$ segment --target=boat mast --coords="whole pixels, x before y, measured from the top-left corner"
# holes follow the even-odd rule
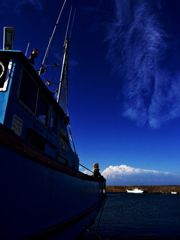
[[[57,97],[57,101],[59,105],[60,103],[60,99],[62,104],[61,106],[64,112],[68,115],[68,51],[70,40],[70,38],[66,38],[65,40],[64,49],[64,53],[62,65],[60,80],[58,92]]]
[[[64,44],[64,52],[62,65],[60,79],[59,87],[57,95],[57,100],[58,104],[62,103],[61,106],[63,110],[66,113],[67,117],[69,115],[68,112],[68,52],[70,40],[72,28],[71,29],[69,35],[69,37],[67,37],[69,28],[69,25],[71,20],[72,6],[71,7],[68,22],[66,32]],[[73,25],[75,13],[75,10],[74,13],[72,20],[72,25]]]
[[[49,41],[45,54],[42,62],[41,67],[39,71],[39,75],[40,75],[42,70],[44,66],[44,64],[46,60],[49,50],[53,37],[59,22],[60,18],[61,15],[66,2],[66,0],[64,0],[64,1],[63,5],[61,9],[58,17],[54,28],[50,38]]]
[[[69,116],[68,103],[68,53],[70,40],[75,14],[76,11],[74,9],[74,14],[71,21],[72,6],[71,8],[69,18],[67,26],[64,44],[64,52],[62,64],[60,79],[58,92],[57,95],[57,103],[59,104],[66,115],[65,116],[67,127],[68,135],[71,145],[72,149],[76,155],[76,151],[74,143],[70,126]],[[71,22],[71,28],[70,30],[69,37],[67,37],[69,28],[70,20]]]

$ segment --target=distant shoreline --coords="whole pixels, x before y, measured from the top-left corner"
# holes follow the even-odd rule
[[[163,193],[170,194],[172,192],[178,192],[176,193],[180,194],[180,185],[145,185],[139,186],[135,185],[133,186],[106,186],[106,191],[109,192],[127,192],[126,189],[128,189],[128,190],[136,188],[136,187],[144,191],[144,193]]]

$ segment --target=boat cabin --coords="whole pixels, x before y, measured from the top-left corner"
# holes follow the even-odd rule
[[[12,131],[34,148],[53,158],[53,159],[62,163],[76,170],[79,168],[79,160],[77,155],[73,149],[70,141],[68,129],[68,118],[64,112],[45,85],[31,64],[21,51],[4,50],[0,50],[0,123]]]

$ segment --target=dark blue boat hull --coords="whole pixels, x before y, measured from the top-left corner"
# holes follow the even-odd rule
[[[0,239],[46,239],[51,238],[55,239],[56,235],[60,239],[68,239],[73,240],[82,233],[97,215],[105,195],[105,180],[102,178],[95,178],[65,167],[39,152],[22,142],[18,137],[1,129],[0,135],[1,169],[0,177],[1,187],[1,195],[0,202],[1,210],[0,219],[1,223],[0,228]]]

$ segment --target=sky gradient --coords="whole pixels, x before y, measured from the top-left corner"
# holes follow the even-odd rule
[[[180,60],[179,56],[180,48],[180,29],[179,25],[180,19],[180,2],[176,0],[85,0],[67,0],[49,52],[48,64],[62,63],[63,43],[71,4],[77,10],[72,30],[69,54],[69,109],[71,121],[71,128],[76,148],[81,164],[92,170],[94,163],[99,162],[101,174],[107,179],[107,185],[145,185],[180,184],[180,69]],[[3,39],[3,26],[10,26],[15,28],[15,36],[14,49],[21,50],[25,53],[29,42],[28,57],[34,47],[40,51],[34,68],[39,68],[55,23],[64,0],[44,1],[30,0],[2,0],[0,14],[1,39]],[[42,75],[43,82],[48,78],[57,83],[59,80],[60,66],[55,74],[50,66],[46,76]],[[50,90],[54,92],[58,85],[53,85]]]

